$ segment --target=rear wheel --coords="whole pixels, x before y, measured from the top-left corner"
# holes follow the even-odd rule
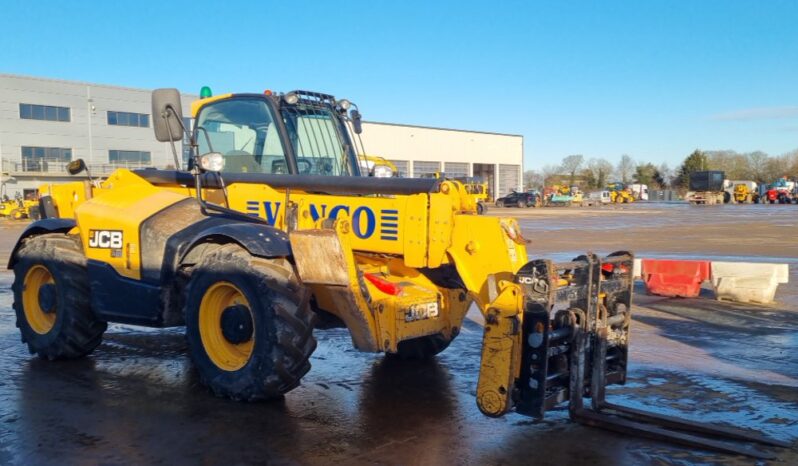
[[[106,323],[97,319],[90,308],[88,276],[86,270],[86,261],[77,239],[60,234],[46,234],[26,240],[18,253],[18,260],[14,267],[15,279],[12,287],[14,295],[14,307],[23,343],[27,343],[30,352],[46,359],[71,359],[86,355],[98,346],[107,327]]]
[[[526,203],[525,200],[521,199],[520,198],[517,202],[517,207],[521,208],[525,208],[526,207]]]
[[[193,270],[188,286],[185,310],[187,339],[191,358],[199,373],[200,380],[218,396],[247,401],[275,398],[298,386],[302,377],[310,368],[309,358],[317,345],[312,333],[315,314],[309,308],[309,291],[301,286],[291,264],[285,259],[265,259],[253,257],[237,245],[225,245],[206,256]]]
[[[504,207],[504,201],[502,200],[497,200],[495,204],[497,208],[498,207],[500,208]]]

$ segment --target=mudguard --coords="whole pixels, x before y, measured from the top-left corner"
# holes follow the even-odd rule
[[[7,269],[13,269],[16,262],[16,255],[23,241],[28,238],[34,236],[47,233],[54,233],[59,232],[66,233],[77,225],[75,219],[69,218],[48,218],[33,222],[25,229],[17,241],[10,255]]]
[[[292,256],[291,247],[286,233],[270,225],[258,223],[239,222],[241,223],[229,223],[212,225],[196,234],[189,243],[190,245],[179,257],[178,263],[182,263],[196,246],[206,242],[219,243],[235,242],[245,249],[254,256],[267,258]]]

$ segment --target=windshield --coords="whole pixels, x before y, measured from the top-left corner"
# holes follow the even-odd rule
[[[198,116],[196,136],[200,154],[211,152],[220,152],[225,158],[224,172],[243,173],[288,173],[285,154],[270,110],[266,102],[260,99],[232,99],[206,105]]]
[[[300,174],[329,175],[339,176],[350,175],[347,150],[348,145],[345,141],[339,122],[330,109],[300,105],[283,107],[282,111],[284,120],[290,140],[297,158],[297,166]]]
[[[224,172],[285,174],[289,173],[286,151],[281,142],[280,128],[276,125],[271,106],[262,98],[240,97],[211,103],[202,108],[197,118],[196,137],[200,154],[217,151],[225,157]],[[344,128],[331,108],[299,104],[294,106],[283,105],[280,110],[287,132],[287,138],[296,157],[296,165],[300,174],[341,176],[351,174],[349,159],[350,146]]]

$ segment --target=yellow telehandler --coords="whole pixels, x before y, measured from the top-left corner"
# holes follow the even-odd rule
[[[394,354],[405,359],[428,358],[444,350],[459,333],[468,308],[475,305],[485,320],[476,398],[479,409],[490,417],[513,411],[538,418],[558,404],[568,401],[571,417],[578,422],[723,451],[767,457],[769,452],[681,433],[677,435],[641,421],[774,444],[779,442],[730,429],[720,429],[611,405],[604,400],[605,386],[626,381],[633,278],[633,254],[621,251],[602,258],[589,253],[562,264],[527,258],[526,242],[515,219],[477,215],[472,196],[455,180],[362,177],[354,136],[361,132],[360,112],[347,101],[316,92],[207,95],[192,104],[193,132],[183,127],[180,95],[176,89],[154,90],[152,119],[157,140],[171,143],[177,170],[117,170],[99,185],[89,180],[42,187],[40,205],[44,218],[26,228],[11,255],[9,266],[14,272],[14,307],[22,338],[32,352],[47,360],[83,357],[99,346],[109,321],[156,327],[185,326],[189,354],[202,382],[217,395],[238,400],[277,398],[300,384],[316,344],[312,330],[317,319],[347,328],[357,350]],[[182,170],[175,141],[190,139],[192,155],[189,166]],[[85,164],[77,159],[68,168],[74,176],[85,171]],[[592,407],[583,406],[584,395],[591,395]]]

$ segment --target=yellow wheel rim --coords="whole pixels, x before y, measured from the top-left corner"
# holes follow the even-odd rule
[[[56,319],[55,304],[51,312],[45,312],[40,305],[39,294],[42,287],[47,284],[55,284],[53,277],[47,268],[41,265],[36,265],[29,269],[24,279],[22,296],[24,315],[29,325],[36,333],[44,335],[48,333],[53,328]]]
[[[201,302],[199,312],[199,328],[201,340],[207,355],[216,366],[226,371],[235,371],[245,366],[251,357],[254,345],[254,330],[251,340],[242,343],[235,344],[228,341],[222,333],[221,319],[223,311],[230,306],[242,305],[251,310],[248,301],[242,292],[235,286],[228,282],[218,282],[206,290]]]

